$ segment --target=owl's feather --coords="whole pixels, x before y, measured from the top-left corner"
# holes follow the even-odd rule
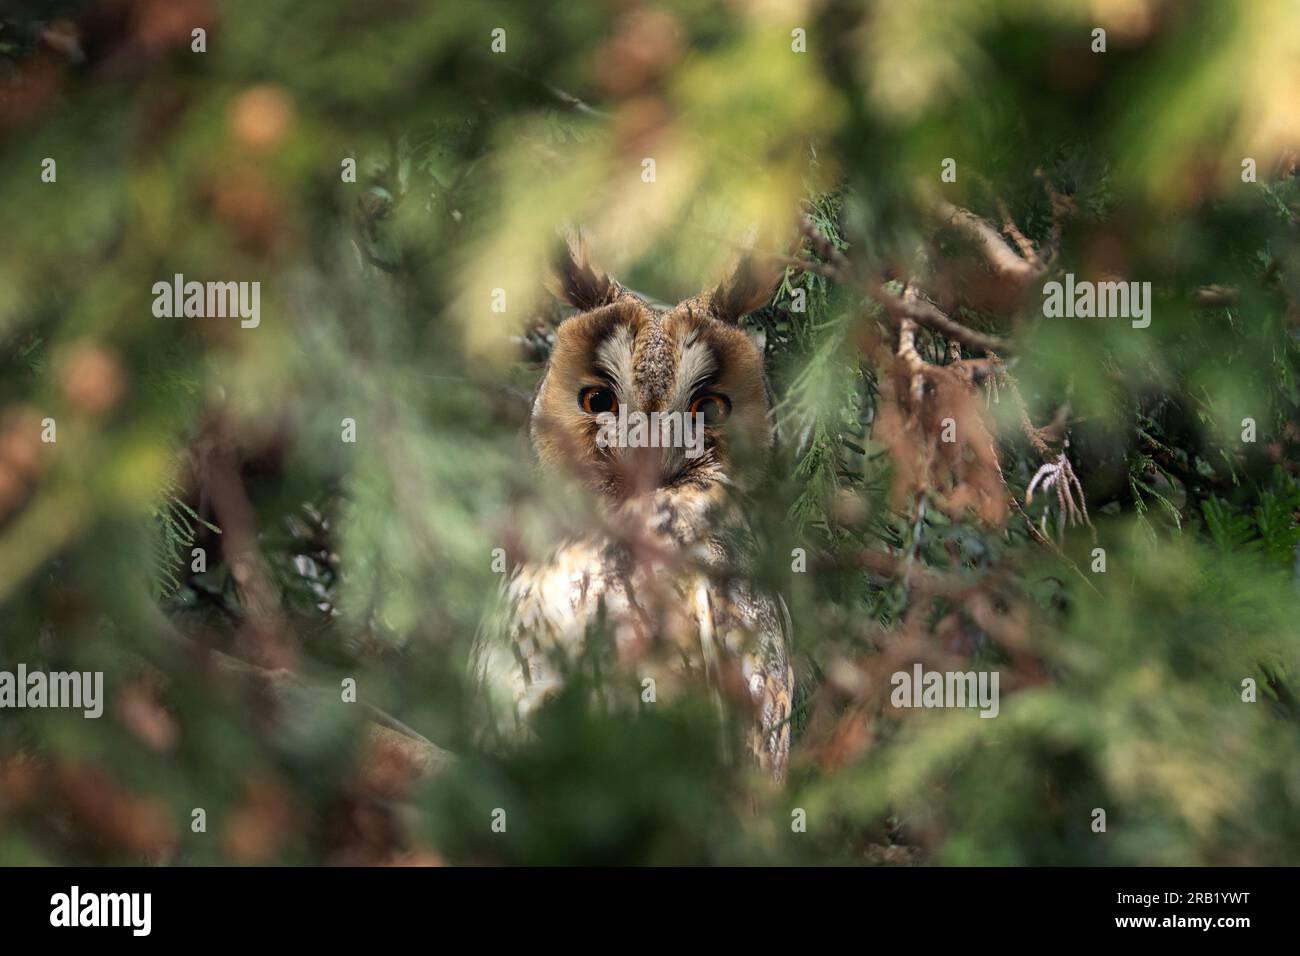
[[[635,708],[644,679],[652,678],[660,701],[687,685],[711,687],[720,704],[741,697],[752,715],[747,744],[754,757],[778,779],[784,776],[789,750],[793,678],[788,653],[791,626],[783,603],[758,591],[746,578],[749,535],[742,515],[743,486],[765,463],[772,439],[761,355],[735,321],[768,296],[752,266],[738,269],[732,283],[666,311],[655,310],[595,269],[570,245],[568,262],[560,268],[560,287],[583,312],[564,321],[535,400],[530,432],[544,470],[569,473],[592,493],[601,527],[563,542],[544,560],[517,567],[504,586],[499,607],[480,632],[472,656],[480,728],[489,739],[516,738],[528,732],[533,715],[595,649],[607,651],[626,680],[625,703]],[[607,401],[639,412],[688,412],[701,394],[724,396],[730,417],[704,428],[704,453],[692,458],[681,448],[636,449],[599,446],[595,418],[578,400],[591,387],[607,391]]]

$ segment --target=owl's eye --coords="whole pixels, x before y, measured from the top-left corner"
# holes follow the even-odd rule
[[[602,386],[589,386],[581,389],[578,396],[579,405],[586,412],[590,414],[598,414],[606,412],[616,413],[618,409],[618,400],[612,389]]]
[[[712,426],[720,424],[727,419],[731,411],[731,402],[726,396],[716,393],[706,393],[695,398],[692,402],[690,408],[691,415],[703,414],[705,425]]]

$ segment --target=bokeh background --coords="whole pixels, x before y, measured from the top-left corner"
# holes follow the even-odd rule
[[[104,671],[108,702],[100,721],[64,711],[0,711],[0,863],[545,863],[1300,864],[1300,567],[1297,351],[1300,328],[1300,8],[1290,0],[1223,3],[1150,0],[591,0],[452,3],[324,0],[36,0],[0,4],[0,665]],[[538,556],[590,518],[581,493],[534,473],[521,428],[561,310],[543,281],[557,233],[581,229],[595,258],[633,290],[670,303],[713,284],[739,249],[757,246],[793,261],[771,303],[745,321],[765,350],[782,423],[772,482],[750,506],[764,545],[756,573],[790,604],[799,679],[792,772],[783,792],[720,758],[707,701],[664,703],[635,718],[595,714],[577,694],[559,700],[534,743],[503,754],[476,751],[467,724],[465,657],[500,584],[493,555]],[[1001,715],[892,709],[888,676],[918,660],[935,669],[998,669]],[[1041,285],[1066,273],[1152,282],[1153,320],[1043,318]],[[153,283],[186,279],[261,281],[261,323],[153,316]],[[898,298],[918,289],[961,325],[997,339],[996,357],[922,324],[900,357]],[[1026,498],[1033,476],[1064,454],[1079,482],[1074,521],[1055,489]],[[936,433],[948,415],[988,437],[945,458]]]

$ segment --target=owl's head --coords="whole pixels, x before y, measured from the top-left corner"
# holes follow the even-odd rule
[[[738,324],[741,317],[769,301],[780,269],[766,269],[747,257],[721,285],[668,309],[656,308],[591,265],[582,246],[567,243],[555,270],[563,297],[580,311],[559,324],[554,348],[534,402],[530,432],[541,462],[552,469],[569,471],[594,492],[619,500],[679,485],[733,484],[764,464],[772,446],[771,405],[760,350]]]

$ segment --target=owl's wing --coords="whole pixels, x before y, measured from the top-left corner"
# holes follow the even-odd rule
[[[770,619],[776,627],[759,633],[757,650],[762,669],[754,676],[761,677],[761,685],[751,678],[751,688],[758,710],[755,745],[760,763],[779,782],[783,782],[787,771],[790,747],[792,706],[794,691],[794,675],[790,660],[792,622],[784,600],[779,594],[773,599],[767,599],[774,612]]]
[[[483,622],[471,653],[470,667],[474,686],[473,719],[477,741],[488,746],[526,737],[531,716],[564,682],[558,664],[576,653],[598,592],[604,593],[583,570],[583,553],[565,553],[546,566],[521,569],[502,589],[496,608]],[[715,589],[702,582],[696,589],[700,647],[706,672],[717,675],[719,655],[738,662],[756,715],[748,731],[748,748],[756,761],[778,781],[784,780],[788,762],[794,678],[788,655],[793,627],[784,600],[760,594],[744,582],[733,582],[731,588]]]
[[[722,635],[745,633],[743,647],[736,647],[724,637],[724,642],[737,656],[753,708],[754,718],[748,732],[748,748],[756,762],[779,783],[784,780],[789,757],[794,677],[789,653],[792,626],[787,607],[779,595],[773,598],[755,592],[747,585],[742,584],[731,587],[726,597],[710,607],[713,623]]]
[[[531,680],[531,670],[525,647],[521,646],[524,619],[530,616],[530,609],[518,604],[519,582],[513,577],[500,588],[495,606],[481,624],[471,651],[469,668],[472,685],[471,719],[474,738],[479,745],[492,746],[520,738],[526,731],[520,706],[527,696]]]
[[[481,625],[470,655],[470,673],[474,688],[471,717],[477,742],[488,745],[521,739],[528,734],[530,716],[563,685],[562,676],[556,666],[557,657],[570,650],[574,633],[581,630],[570,582],[570,570],[564,563],[540,568],[526,566],[517,570],[500,590],[496,606]]]

